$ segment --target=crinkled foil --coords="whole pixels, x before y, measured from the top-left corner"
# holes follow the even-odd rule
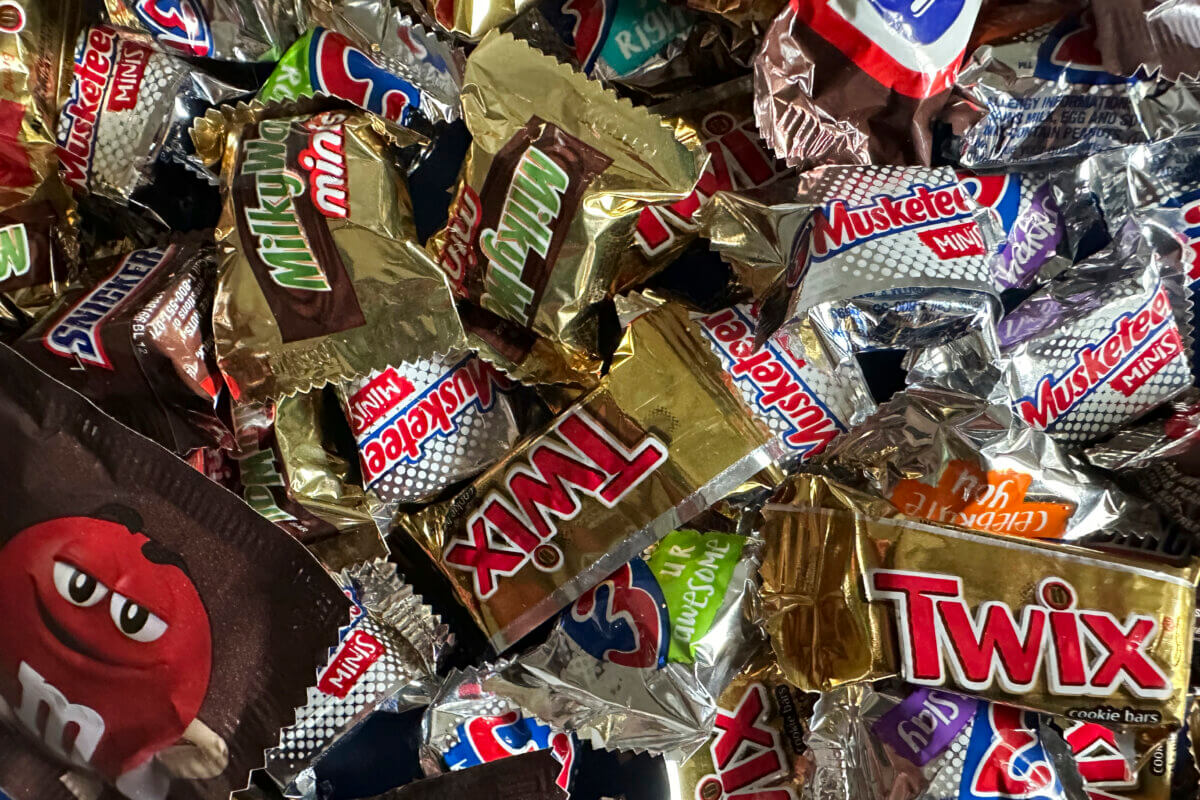
[[[384,561],[373,561],[342,569],[335,578],[353,604],[349,623],[339,631],[340,644],[331,650],[328,662],[318,674],[316,685],[308,690],[308,703],[297,711],[296,722],[281,732],[279,745],[266,752],[266,772],[284,787],[305,767],[386,698],[397,697],[400,709],[414,708],[428,702],[435,688],[437,662],[450,637],[448,627],[398,575],[394,564]]]
[[[468,58],[463,96],[464,118],[473,140],[461,171],[447,227],[433,236],[428,245],[463,299],[461,312],[473,347],[519,381],[593,383],[602,363],[597,339],[600,305],[615,289],[622,255],[633,246],[639,213],[648,206],[679,201],[691,192],[698,178],[701,148],[693,132],[682,142],[664,120],[609,93],[602,86],[507,35],[492,34]]]
[[[464,345],[462,329],[445,277],[417,241],[408,191],[375,119],[360,112],[334,112],[309,116],[249,119],[232,123],[210,142],[223,147],[222,184],[225,200],[217,235],[223,258],[213,321],[220,365],[235,398],[247,403],[276,398],[418,359],[433,357]]]
[[[718,696],[763,638],[753,622],[758,599],[754,580],[759,542],[731,534],[687,532],[669,534],[657,547],[677,550],[665,554],[671,568],[690,575],[690,597],[658,585],[676,573],[657,574],[652,559],[639,559],[618,569],[567,608],[545,642],[498,669],[487,688],[516,701],[527,712],[559,729],[569,730],[600,748],[670,753],[675,760],[688,758],[707,739],[716,720]],[[680,641],[692,652],[666,656],[667,645]],[[741,551],[726,571],[721,563],[735,546]],[[615,622],[609,609],[620,609],[626,623]],[[705,631],[702,615],[712,612]],[[727,581],[718,592],[719,580]]]
[[[697,10],[719,15],[735,23],[742,25],[753,22],[758,23],[767,23],[780,12],[787,0],[687,0],[688,7]]]
[[[1197,47],[1200,43],[1200,5],[1193,0],[1149,0],[1139,3],[1127,3],[1120,0],[1092,0],[1097,32],[1096,45],[1106,69],[1116,74],[1131,75],[1141,70],[1168,80],[1175,80],[1185,76],[1200,77],[1200,59],[1197,55]]]
[[[411,0],[423,13],[423,17],[433,22],[442,29],[468,41],[475,42],[483,38],[487,33],[504,25],[536,4],[537,0]],[[388,0],[377,0],[384,3]]]
[[[181,56],[246,62],[275,60],[298,35],[295,5],[289,0],[179,0],[173,5],[143,0],[104,0],[109,17],[114,24],[143,31],[151,35],[161,48]]]
[[[506,455],[521,433],[522,404],[529,403],[528,390],[515,384],[470,351],[453,351],[443,356],[385,369],[339,385],[339,396],[357,442],[364,486],[386,503],[394,504],[428,501],[455,483],[470,478]]]
[[[1049,436],[1025,423],[1004,405],[996,405],[966,393],[933,387],[914,386],[896,395],[869,418],[833,443],[826,462],[846,471],[854,483],[886,499],[907,516],[995,533],[1030,538],[1080,540],[1096,535],[1126,534],[1140,537],[1160,534],[1160,524],[1152,509],[1122,491],[1101,475],[1081,467]]]
[[[879,500],[816,476],[795,476],[777,503],[764,506],[766,552],[761,570],[764,616],[776,655],[788,681],[801,688],[822,691],[895,674],[933,689],[943,689],[1041,712],[1163,734],[1181,724],[1187,695],[1199,562],[1178,567],[1147,559],[1105,553],[1060,542],[1040,542],[904,520]],[[1128,681],[1098,668],[1113,650],[1138,653]],[[998,647],[979,651],[988,632]],[[1126,620],[1119,630],[1098,620]]]
[[[695,516],[779,456],[780,450],[730,386],[710,350],[679,308],[668,305],[635,319],[624,337],[608,374],[593,391],[553,421],[548,430],[529,438],[449,503],[399,517],[399,525],[417,540],[450,578],[456,595],[500,650],[506,649],[653,542]],[[551,490],[556,498],[549,507],[543,497]],[[524,509],[520,518],[511,509]]]
[[[1174,253],[1159,253],[1135,223],[1129,222],[1119,231],[1111,246],[1066,272],[1021,303],[1000,322],[999,331],[1004,354],[1013,368],[1018,385],[1013,405],[1017,414],[1032,426],[1045,430],[1061,442],[1079,443],[1097,440],[1191,386],[1192,319],[1179,264],[1179,241]]]
[[[238,490],[253,509],[300,540],[331,570],[386,556],[388,551],[373,517],[374,508],[361,489],[347,480],[348,464],[337,455],[326,434],[326,401],[319,390],[264,404],[233,404],[233,416],[237,440],[236,461]]]

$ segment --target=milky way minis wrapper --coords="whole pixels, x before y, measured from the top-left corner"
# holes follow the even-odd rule
[[[915,386],[893,396],[877,412],[833,444],[828,461],[856,476],[853,482],[886,499],[907,516],[995,533],[1029,538],[1079,540],[1090,535],[1117,532],[1140,537],[1160,533],[1157,516],[1141,502],[1123,492],[1102,475],[1080,468],[1050,436],[1028,425],[1004,405],[993,405],[968,393],[932,387]]]
[[[14,346],[42,369],[88,397],[119,420],[182,456],[200,447],[232,446],[232,436],[215,411],[222,383],[213,352],[210,314],[216,275],[215,248],[209,243],[193,240],[139,251],[94,263]]]
[[[980,5],[980,0],[936,0],[920,3],[885,0],[863,3],[852,0],[791,0],[769,26],[761,49],[755,59],[756,115],[765,140],[787,164],[804,168],[819,164],[929,164],[931,155],[930,118],[940,110],[949,94]]]
[[[385,556],[388,552],[374,518],[375,506],[359,486],[349,480],[350,465],[339,456],[329,434],[328,414],[336,406],[322,391],[316,390],[273,401],[255,404],[234,403],[232,411],[237,443],[233,456],[236,472],[233,483],[249,505],[303,543],[331,571]]]
[[[546,382],[593,381],[601,362],[598,346],[598,304],[613,293],[624,252],[632,247],[640,213],[650,205],[681,200],[696,186],[699,148],[693,131],[684,145],[662,119],[618,99],[597,83],[506,35],[493,35],[479,45],[467,62],[463,100],[464,118],[472,137],[446,228],[431,239],[430,248],[462,297],[464,324],[482,355],[519,380]]]
[[[764,467],[776,453],[765,430],[728,385],[713,356],[680,309],[666,305],[637,318],[626,333],[608,374],[593,391],[558,417],[542,435],[528,439],[449,503],[398,520],[450,576],[457,596],[501,651],[508,647],[660,537],[697,514]]]
[[[0,609],[8,622],[0,630],[0,729],[23,733],[22,742],[5,742],[0,784],[16,800],[75,797],[56,777],[62,775],[93,798],[107,785],[132,800],[222,800],[247,784],[249,770],[262,765],[263,749],[274,744],[280,728],[290,723],[349,608],[336,584],[298,543],[166,450],[133,433],[8,349],[0,346],[0,414],[7,439],[0,495],[5,514],[0,550]],[[44,779],[28,780],[32,763]]]
[[[146,31],[162,49],[186,57],[198,57],[236,61],[275,60],[298,35],[294,6],[286,0],[173,0],[169,3],[158,0],[104,0],[110,20],[115,24]]]
[[[251,402],[280,397],[463,346],[462,329],[446,279],[417,242],[409,194],[378,127],[382,123],[365,114],[333,111],[310,116],[257,119],[228,125],[223,143],[222,180],[225,202],[217,236],[223,258],[213,321],[220,366],[236,399]]]
[[[762,571],[764,611],[774,650],[789,681],[803,689],[822,690],[898,672],[907,682],[1075,719],[1117,727],[1178,726],[1183,720],[1191,655],[1192,621],[1200,563],[1175,568],[1155,561],[1109,555],[1059,542],[1045,543],[877,516],[880,504],[821,478],[803,475],[790,484],[782,502],[764,507],[766,550]]]

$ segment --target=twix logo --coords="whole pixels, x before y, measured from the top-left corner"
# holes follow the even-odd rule
[[[308,133],[308,146],[298,154],[297,163],[308,175],[309,196],[313,205],[324,216],[334,218],[345,218],[348,213],[348,182],[344,148],[344,123],[349,116],[342,112],[323,112],[304,122],[302,126]]]
[[[499,586],[498,576],[511,576],[528,563],[545,572],[557,571],[563,563],[562,551],[553,541],[558,533],[558,522],[574,519],[582,510],[581,495],[590,496],[607,508],[613,508],[668,459],[668,448],[654,436],[646,433],[632,446],[623,445],[594,417],[581,407],[568,412],[548,433],[530,447],[526,456],[511,465],[466,521],[465,535],[453,538],[442,555],[447,565],[471,574],[476,594],[483,600],[493,595]]]
[[[653,256],[671,247],[678,238],[677,231],[689,232],[697,229],[697,214],[718,191],[745,190],[766,185],[791,170],[768,153],[759,136],[752,117],[739,120],[727,111],[714,111],[705,116],[700,126],[710,158],[696,186],[690,194],[677,202],[644,208],[640,214],[635,235],[638,246],[646,256]]]
[[[792,800],[796,800],[795,791],[789,787],[776,785],[789,776],[790,765],[782,748],[778,731],[769,724],[772,712],[766,687],[759,683],[751,683],[745,690],[733,709],[718,708],[714,732],[709,748],[712,762],[717,773],[705,777],[696,785],[695,800]]]
[[[868,204],[851,208],[842,198],[829,203],[822,212],[815,215],[810,244],[811,256],[820,260],[860,243],[885,235],[968,217],[971,210],[968,199],[960,184],[956,181],[940,186],[917,185],[901,196],[878,195]],[[970,222],[962,231],[954,229],[955,240],[941,243],[922,236],[922,241],[942,257],[953,257],[958,250],[969,250],[959,255],[972,254],[983,242],[974,223]]]
[[[1158,634],[1158,624],[1152,616],[1132,613],[1123,622],[1107,611],[1078,608],[1075,588],[1059,577],[1047,577],[1038,584],[1035,594],[1037,604],[1023,606],[1017,615],[1007,603],[988,600],[972,612],[963,598],[962,579],[956,575],[877,569],[867,574],[867,598],[872,602],[893,601],[898,625],[904,679],[919,685],[958,688],[978,693],[997,686],[1009,695],[1027,692],[1043,679],[1051,695],[1107,698],[1121,691],[1141,699],[1166,699],[1173,693],[1172,682],[1146,651]]]

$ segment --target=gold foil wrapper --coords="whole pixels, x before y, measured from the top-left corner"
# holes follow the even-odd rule
[[[214,329],[220,365],[236,398],[246,403],[273,399],[461,347],[466,342],[445,277],[417,242],[408,190],[391,159],[379,120],[364,113],[332,111],[309,116],[263,118],[243,109],[249,120],[230,124],[224,133],[222,177],[224,208],[216,236],[223,252],[220,279],[214,310]],[[210,125],[195,140],[210,152],[216,145]]]
[[[447,504],[400,518],[399,524],[425,548],[451,579],[456,595],[502,651],[653,542],[690,519],[764,467],[776,453],[765,430],[725,381],[716,361],[681,309],[669,305],[634,320],[616,353],[611,370],[594,390],[557,418],[546,432],[527,441]]]
[[[915,522],[897,516],[884,502],[844,489],[824,478],[798,475],[784,490],[782,503],[765,506],[763,533],[768,545],[762,569],[764,610],[775,653],[789,681],[803,689],[825,691],[843,684],[897,674],[911,683],[945,689],[1060,716],[1112,726],[1178,726],[1183,719],[1192,649],[1191,632],[1200,562],[1177,568],[1144,559],[1119,557],[1061,543],[1045,543]]]
[[[597,338],[600,304],[615,291],[622,256],[632,245],[642,209],[683,199],[697,182],[702,153],[694,135],[682,143],[664,120],[611,94],[604,87],[508,35],[491,34],[473,51],[466,65],[463,94],[463,116],[473,138],[460,176],[447,227],[433,236],[428,245],[462,298],[464,325],[480,353],[520,381],[593,384],[602,364]]]
[[[536,4],[533,0],[413,0],[416,5],[424,7],[425,17],[434,21],[439,27],[465,40],[478,41],[491,31],[505,24]]]

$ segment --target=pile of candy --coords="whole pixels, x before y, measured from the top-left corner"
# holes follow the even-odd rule
[[[1200,0],[0,0],[0,800],[349,800],[362,797],[506,800],[1194,800],[1200,796],[1200,615],[1200,409],[1194,332],[1200,292]]]

